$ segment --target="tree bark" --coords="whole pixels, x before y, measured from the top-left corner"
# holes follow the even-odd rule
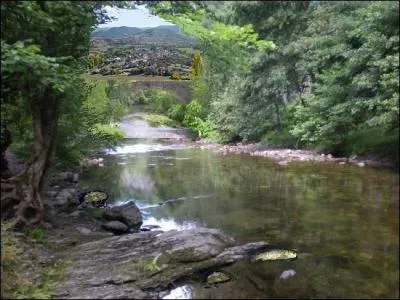
[[[2,179],[1,184],[1,200],[2,218],[7,218],[16,217],[16,226],[29,226],[41,221],[43,214],[43,204],[41,198],[41,193],[44,186],[45,178],[51,164],[51,160],[54,149],[58,120],[59,116],[60,100],[50,96],[52,93],[46,93],[44,98],[36,101],[31,101],[31,108],[34,136],[34,141],[33,153],[21,172],[9,178]]]

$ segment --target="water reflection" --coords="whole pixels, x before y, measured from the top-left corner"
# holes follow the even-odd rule
[[[141,140],[136,147],[132,144],[118,150],[125,155],[108,153],[105,157],[105,166],[101,168],[92,167],[82,175],[84,187],[106,190],[115,203],[122,203],[134,199],[141,209],[146,224],[163,226],[164,230],[191,228],[199,224],[212,228],[219,228],[243,242],[262,240],[287,248],[296,248],[304,255],[296,261],[282,265],[260,264],[256,265],[240,264],[240,273],[245,271],[265,282],[280,275],[284,269],[295,269],[301,279],[306,279],[310,289],[302,290],[304,297],[325,298],[329,297],[356,298],[394,298],[398,296],[399,204],[399,175],[390,171],[324,163],[292,163],[282,168],[274,162],[263,158],[247,156],[217,156],[212,151],[172,146],[156,141],[148,145]],[[277,296],[276,291],[268,289],[262,296]],[[160,206],[166,199],[185,199]],[[254,286],[250,284],[240,290],[254,291]],[[225,290],[223,294],[235,296],[233,287],[232,294]],[[212,290],[209,297],[217,297]]]

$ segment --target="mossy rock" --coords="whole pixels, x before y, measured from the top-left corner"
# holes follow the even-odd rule
[[[220,272],[215,272],[211,274],[207,277],[207,283],[210,284],[214,284],[226,282],[230,280],[231,279],[230,276],[224,273]]]
[[[269,249],[269,250],[259,253],[253,256],[252,255],[251,261],[266,261],[285,260],[292,260],[297,258],[297,253],[295,250],[277,249]]]
[[[79,201],[84,203],[89,204],[96,207],[104,207],[108,198],[108,196],[105,192],[99,191],[90,191],[92,192],[83,193],[80,197]]]

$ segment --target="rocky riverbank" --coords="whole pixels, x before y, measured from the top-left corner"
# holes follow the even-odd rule
[[[221,155],[234,154],[238,154],[264,157],[275,160],[280,165],[286,165],[291,162],[298,161],[332,162],[344,165],[348,164],[363,167],[368,166],[381,168],[394,168],[398,167],[396,163],[392,161],[372,156],[335,157],[331,154],[327,153],[318,153],[317,151],[293,149],[271,149],[260,144],[252,143],[247,144],[243,143],[224,145],[213,143],[208,143],[202,140],[195,142],[196,146],[202,149],[210,149]]]
[[[44,270],[49,268],[57,275],[49,286],[50,294],[57,299],[127,298],[142,299],[146,298],[158,299],[167,295],[177,284],[192,280],[214,284],[222,284],[230,279],[215,280],[215,274],[220,275],[220,268],[249,257],[249,253],[259,250],[266,246],[268,242],[260,241],[239,245],[235,240],[216,229],[202,228],[178,231],[177,230],[163,231],[157,226],[147,226],[142,228],[142,219],[140,211],[132,201],[123,207],[113,207],[97,208],[82,204],[79,200],[82,191],[79,185],[79,172],[60,172],[52,175],[43,197],[45,212],[42,224],[31,230],[17,234],[24,249],[23,261],[36,267],[25,267],[24,278],[33,282],[42,282]],[[92,164],[92,168],[101,167]],[[37,236],[31,235],[34,230]]]

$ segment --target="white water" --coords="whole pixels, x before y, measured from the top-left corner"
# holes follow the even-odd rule
[[[165,145],[158,143],[160,144],[139,144],[129,145],[119,146],[114,150],[106,150],[106,154],[113,155],[120,155],[129,154],[142,153],[160,151],[167,150],[171,150],[184,149],[188,148],[188,145],[182,144],[173,144]],[[188,159],[190,158],[186,158],[184,159]]]

